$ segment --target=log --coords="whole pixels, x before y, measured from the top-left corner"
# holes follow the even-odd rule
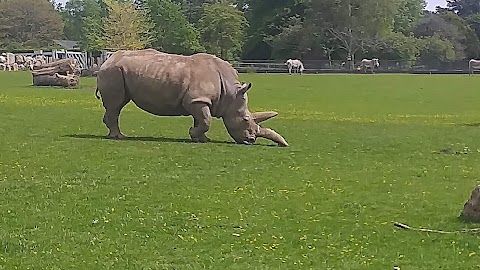
[[[73,87],[77,86],[79,82],[79,77],[75,75],[61,75],[57,73],[53,74],[55,75],[41,75],[33,76],[33,85],[38,86],[54,86]]]
[[[32,71],[33,81],[33,85],[38,86],[53,86],[74,87],[78,85],[80,77],[80,71],[77,60],[72,58],[67,58],[50,63],[44,64],[40,66],[35,66]]]
[[[45,74],[52,75],[58,73],[62,75],[73,74],[78,73],[79,71],[77,65],[77,60],[72,58],[67,58],[69,59],[64,59],[49,63],[39,66],[35,66],[33,71],[32,72],[33,76],[40,75],[47,75]]]

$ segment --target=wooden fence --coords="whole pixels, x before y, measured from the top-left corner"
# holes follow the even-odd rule
[[[380,67],[375,70],[376,73],[397,73],[442,74],[464,74],[468,73],[468,60],[463,60],[448,62],[426,62],[412,61],[390,60],[384,60],[380,59]],[[82,71],[89,69],[94,65],[100,66],[104,62],[114,53],[107,51],[98,52],[94,54],[80,51],[56,50],[52,51],[37,51],[14,53],[29,56],[43,55],[47,57],[47,62],[52,62],[60,59],[71,58],[76,58]],[[305,60],[303,62],[305,69],[304,73],[310,74],[331,73],[363,73],[358,67],[359,61],[355,63],[354,68],[348,68],[350,65],[344,61],[338,60]],[[284,61],[262,60],[244,60],[240,61],[231,61],[233,67],[241,73],[288,73],[288,69]]]
[[[380,66],[375,69],[375,73],[402,73],[425,74],[464,74],[468,73],[468,60],[463,60],[448,62],[423,62],[411,61],[389,60],[380,60]],[[364,73],[359,67],[360,62],[355,63],[354,68],[349,70],[348,65],[345,61],[333,60],[305,60],[303,63],[305,68],[304,73],[310,74],[333,73]],[[288,73],[288,69],[284,62],[280,61],[236,61],[231,64],[241,73]]]

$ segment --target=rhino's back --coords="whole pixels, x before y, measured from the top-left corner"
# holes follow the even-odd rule
[[[175,55],[164,53],[151,49],[133,51],[119,51],[113,54],[102,66],[99,72],[100,77],[102,70],[115,69],[121,69],[124,76],[126,90],[130,98],[141,108],[155,115],[188,115],[186,108],[190,104],[197,101],[205,102],[211,104],[212,115],[217,116],[216,112],[222,95],[222,88],[220,78],[220,74],[227,77],[236,77],[236,72],[229,63],[209,54],[197,54],[190,56]]]
[[[129,96],[137,106],[153,114],[166,116],[177,115],[188,115],[183,105],[183,99],[188,88],[188,84],[190,80],[188,62],[188,57],[183,56],[171,55],[151,50],[144,50],[140,51],[130,51],[124,52],[122,56],[115,65],[122,69],[125,80],[125,85]]]

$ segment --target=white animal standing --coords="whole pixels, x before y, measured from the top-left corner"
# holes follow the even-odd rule
[[[472,75],[474,75],[474,70],[476,69],[480,69],[480,60],[472,59],[470,60],[469,61],[469,76]]]
[[[367,71],[367,69],[370,69],[372,73],[375,73],[374,69],[379,67],[380,66],[378,58],[375,58],[371,59],[363,59],[361,62],[361,70],[362,68],[365,74]]]
[[[305,71],[303,63],[300,60],[296,59],[288,59],[285,64],[286,65],[287,65],[289,72],[290,76],[292,73],[292,68],[294,71],[294,73],[298,73],[303,74],[304,69]]]

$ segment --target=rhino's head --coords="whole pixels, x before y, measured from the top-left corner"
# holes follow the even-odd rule
[[[253,144],[259,136],[268,139],[269,139],[277,143],[281,146],[288,146],[288,144],[284,138],[273,130],[271,129],[261,127],[259,123],[276,116],[277,112],[265,112],[253,113],[249,112],[247,107],[248,99],[246,92],[251,88],[251,83],[244,83],[237,86],[235,97],[229,104],[222,118],[229,134],[237,143],[244,144]]]

